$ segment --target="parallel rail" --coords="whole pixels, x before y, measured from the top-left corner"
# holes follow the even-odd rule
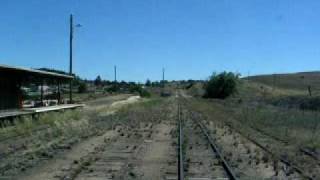
[[[179,103],[178,106],[178,117],[179,129],[178,142],[179,146],[178,151],[179,155],[178,156],[178,180],[184,180],[184,168],[183,164],[184,160],[183,155],[183,132],[182,127],[181,112],[181,108]]]
[[[276,158],[281,162],[285,164],[290,167],[298,173],[304,178],[310,180],[316,180],[308,174],[301,168],[285,158],[277,156],[276,156],[274,152],[273,152],[263,145],[255,140],[251,137],[243,133],[235,127],[234,127],[230,124],[226,123],[226,125],[230,128],[234,130],[242,136],[254,144],[259,147],[264,151],[272,156]],[[269,135],[266,132],[265,134],[261,132],[259,133],[261,133],[267,136]],[[269,137],[274,139],[278,139],[280,138],[274,137]],[[203,128],[204,128],[204,126],[200,124],[199,126]],[[314,159],[319,160],[317,157],[313,157]],[[250,128],[257,131],[258,130],[251,127]],[[207,132],[207,134],[206,136],[210,137]],[[304,151],[305,154],[307,154],[308,153]],[[282,142],[282,140],[280,140],[278,141]],[[303,150],[299,150],[303,152]],[[310,154],[309,154],[310,156],[312,155]],[[199,123],[198,121],[197,123]]]
[[[205,136],[212,149],[221,160],[224,168],[227,173],[227,174],[231,180],[238,180],[238,179],[232,169],[228,164],[224,157],[221,153],[217,146],[214,142],[210,135],[208,134],[207,129],[203,126],[201,122],[197,121],[197,125],[198,125]]]
[[[233,125],[227,124],[226,124],[229,128],[233,129],[238,133],[254,144],[259,147],[266,152],[272,156],[275,157],[283,163],[295,170],[297,172],[303,177],[309,180],[315,180],[314,178],[309,175],[303,170],[299,167],[294,164],[288,160],[282,157],[279,157],[274,153],[266,147],[258,142],[252,138],[244,134],[237,129],[232,126]]]
[[[217,146],[214,142],[210,135],[208,134],[207,130],[199,121],[195,121],[195,122],[200,128],[203,134],[208,142],[216,157],[218,157],[221,161],[223,167],[230,180],[238,180],[238,179],[232,169],[228,164],[228,163],[223,156]],[[183,131],[182,127],[181,110],[181,106],[182,105],[178,104],[178,117],[179,129],[178,142],[179,146],[178,151],[179,155],[178,156],[178,180],[184,180],[184,169],[183,146]]]
[[[284,145],[287,145],[288,143],[288,142],[276,136],[270,134],[258,128],[252,126],[248,126],[252,129],[263,135],[281,143]],[[306,150],[308,149],[303,148],[299,148],[299,151],[303,153],[304,155],[308,156],[314,160],[317,161],[317,164],[320,165],[320,159],[316,154],[311,151]]]

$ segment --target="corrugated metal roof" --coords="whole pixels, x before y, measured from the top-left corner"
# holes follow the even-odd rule
[[[67,79],[72,79],[75,77],[68,75],[67,75],[51,72],[39,70],[27,68],[17,67],[5,65],[0,64],[0,71],[8,71],[17,72],[28,73],[32,74],[45,76],[49,77],[53,77]]]

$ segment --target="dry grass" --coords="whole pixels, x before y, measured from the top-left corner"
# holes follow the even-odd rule
[[[76,143],[88,138],[98,135],[100,135],[119,124],[128,124],[139,121],[141,119],[160,120],[156,117],[161,113],[148,113],[153,116],[145,117],[145,112],[150,110],[154,111],[161,112],[161,107],[158,111],[158,106],[152,106],[158,104],[159,100],[151,99],[147,101],[141,101],[140,103],[132,104],[117,108],[117,112],[114,114],[100,114],[93,110],[81,109],[70,111],[49,113],[40,115],[37,120],[29,118],[25,118],[17,122],[16,126],[10,126],[0,129],[0,152],[3,156],[0,162],[0,173],[4,173],[8,175],[18,173],[18,172],[34,165],[47,158],[53,158],[56,153],[69,149]]]
[[[308,147],[314,149],[320,149],[320,120],[319,122],[320,113],[313,111],[304,111],[297,109],[288,109],[265,105],[250,106],[242,103],[234,103],[226,101],[213,100],[209,101],[199,99],[196,101],[190,101],[193,107],[200,111],[205,113],[216,121],[220,121],[223,123],[231,123],[240,130],[247,131],[246,129],[251,127],[259,129],[274,137],[290,142],[293,145],[297,147]]]
[[[320,72],[305,72],[303,73],[282,74],[270,75],[265,75],[255,76],[249,77],[250,81],[259,83],[267,85],[271,87],[275,86],[277,88],[291,90],[296,90],[303,91],[307,94],[307,87],[310,85],[315,91],[319,91],[320,89],[320,85],[319,87],[320,81]]]
[[[238,110],[234,110],[235,115],[240,123],[248,126],[260,129],[269,134],[285,141],[288,141],[292,144],[294,144],[298,147],[309,147],[313,149],[317,149],[320,148],[320,129],[319,112],[311,111],[304,111],[297,109],[287,109],[268,106],[246,107],[240,106]]]
[[[231,99],[219,104],[222,105],[220,109],[229,112],[235,120],[235,121],[247,126],[257,128],[271,135],[286,141],[289,141],[296,146],[309,147],[315,149],[320,149],[320,122],[319,120],[320,112],[313,110],[306,110],[309,109],[318,109],[318,97],[307,97],[305,91],[298,88],[288,89],[283,89],[278,87],[274,88],[264,84],[253,82],[242,81],[239,87],[239,93],[236,98],[242,99],[242,101],[238,102]],[[285,76],[284,78],[289,78],[292,83],[291,78],[296,78],[296,74],[295,76]]]
[[[53,113],[40,114],[37,118],[33,118],[30,116],[23,117],[19,119],[14,120],[15,124],[14,126],[9,126],[0,129],[0,139],[18,136],[25,134],[29,134],[34,132],[34,131],[51,128],[59,128],[63,122],[66,123],[66,122],[71,123],[74,121],[76,121],[80,120],[81,114],[80,110],[75,110],[73,111],[68,111],[61,113],[51,112]]]

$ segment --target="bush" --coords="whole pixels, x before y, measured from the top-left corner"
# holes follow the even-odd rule
[[[150,87],[152,83],[151,82],[148,78],[145,84],[145,86]]]
[[[133,85],[129,87],[129,91],[132,93],[136,93],[134,92],[140,93],[138,94],[142,97],[146,97],[147,98],[151,96],[151,95],[148,91],[144,89],[139,85]]]
[[[80,83],[80,85],[78,87],[78,93],[83,93],[87,92],[87,84],[84,82]]]
[[[112,85],[106,89],[107,92],[112,93],[119,92],[120,90],[120,88],[118,84],[114,84]]]
[[[99,86],[102,85],[102,80],[99,74],[96,79],[94,81],[95,86]]]
[[[225,72],[218,74],[218,75],[214,73],[210,76],[209,81],[206,83],[205,88],[205,96],[203,97],[210,98],[217,98],[224,99],[237,92],[236,86],[237,88],[237,83],[239,75],[231,72]]]
[[[148,91],[144,89],[140,89],[139,94],[142,98],[143,97],[147,98],[151,97],[151,95]]]
[[[130,85],[129,88],[129,92],[131,93],[140,92],[141,88],[142,89],[140,85],[134,84],[135,85]]]

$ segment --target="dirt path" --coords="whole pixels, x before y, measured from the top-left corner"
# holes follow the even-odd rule
[[[95,152],[87,162],[81,169],[74,169],[74,172],[70,171],[68,176],[72,179],[81,180],[103,180],[107,179],[122,180],[137,179],[142,180],[159,179],[176,179],[176,154],[174,142],[175,139],[172,135],[175,130],[175,126],[174,122],[170,121],[171,117],[167,115],[174,113],[172,109],[162,114],[157,114],[163,112],[164,108],[156,108],[152,111],[147,111],[143,112],[142,116],[134,122],[130,121],[130,123],[119,132],[119,136],[108,144],[103,146]],[[136,115],[132,115],[133,118]],[[158,120],[159,117],[162,120]]]
[[[173,132],[175,132],[175,122],[171,121],[174,116],[174,109],[170,108],[164,103],[152,105],[147,107],[138,105],[120,112],[116,113],[122,106],[140,101],[140,97],[133,97],[114,103],[108,103],[108,106],[103,107],[102,101],[99,101],[99,113],[110,112],[115,116],[115,121],[109,121],[118,125],[110,129],[103,129],[104,133],[82,140],[70,148],[57,154],[51,159],[42,162],[42,166],[36,166],[19,175],[14,179],[35,180],[98,180],[113,179],[117,180],[130,179],[143,179],[147,180],[152,179],[176,178],[176,156]],[[98,123],[107,119],[102,119],[94,122]]]
[[[142,175],[141,180],[159,179],[166,179],[171,176],[175,176],[176,172],[176,164],[173,160],[177,157],[174,148],[171,144],[172,144],[173,140],[170,134],[171,131],[174,130],[173,126],[169,124],[159,124],[156,128],[155,132],[157,133],[154,136],[152,141],[147,141],[145,154],[142,159],[140,167],[137,168],[141,170]]]
[[[79,162],[82,157],[88,156],[88,154],[93,153],[97,147],[98,148],[107,139],[112,139],[116,137],[117,136],[117,132],[113,130],[107,132],[101,136],[91,138],[78,144],[74,147],[70,151],[55,158],[45,163],[43,166],[33,169],[27,173],[20,176],[15,179],[34,180],[53,180],[58,178],[62,178],[64,176],[65,172],[70,170],[72,165],[76,162]]]
[[[107,123],[111,120],[105,119],[106,116],[100,115],[94,118],[100,117],[101,120],[96,121],[96,120],[89,122],[94,126],[101,130],[92,129],[91,136],[84,136],[84,138],[76,136],[71,136],[76,140],[72,143],[67,143],[70,139],[63,140],[64,137],[57,136],[53,136],[48,140],[48,144],[53,142],[56,143],[55,148],[50,149],[47,151],[42,151],[41,154],[34,152],[32,156],[32,149],[25,148],[30,155],[24,157],[24,153],[22,150],[11,154],[2,158],[10,158],[14,160],[13,162],[19,165],[19,160],[25,164],[20,163],[23,168],[16,167],[17,170],[14,172],[10,169],[14,174],[4,174],[0,175],[0,179],[26,179],[32,180],[55,179],[64,179],[62,178],[76,163],[81,161],[83,157],[86,157],[93,153],[102,146],[106,144],[106,139],[111,139],[116,137],[118,132],[114,130],[111,130],[111,125]],[[115,113],[122,107],[128,104],[137,102],[139,98],[135,96],[128,97],[126,96],[115,96],[113,97],[98,99],[97,102],[91,101],[83,110],[83,114],[87,115],[96,112],[95,108],[100,108],[103,113],[103,111]],[[15,145],[24,138],[20,138],[19,141],[13,140],[10,143]],[[84,132],[90,130],[89,127],[87,130],[83,127],[75,126],[75,128],[83,128]],[[28,135],[27,140],[34,137]],[[49,133],[50,128],[43,133]],[[80,120],[73,123],[82,122],[82,120]],[[28,160],[28,165],[24,162]],[[69,130],[73,132],[73,129]],[[26,144],[27,142],[21,142]],[[47,154],[48,151],[51,154]],[[8,161],[10,164],[12,161]]]
[[[98,180],[109,179],[127,179],[126,177],[134,176],[131,170],[133,162],[137,161],[140,153],[142,149],[143,140],[147,137],[149,137],[152,130],[152,123],[145,124],[143,123],[133,129],[119,129],[120,136],[112,141],[106,146],[102,147],[96,151],[91,160],[86,163],[86,167],[82,167],[76,174],[73,179],[79,180],[90,179]]]
[[[68,171],[72,171],[72,165],[76,162],[80,162],[81,158],[86,157],[93,153],[104,144],[107,139],[114,139],[118,134],[116,130],[110,130],[105,133],[101,136],[92,137],[76,145],[72,150],[58,156],[51,160],[47,162],[42,166],[38,168],[33,169],[26,174],[22,175],[23,179],[28,180],[43,180],[60,179],[69,178],[64,174],[68,174]],[[97,103],[93,103],[90,107],[86,107],[88,111],[92,109],[103,108],[108,114],[114,113],[122,107],[128,104],[134,103],[138,101],[140,97],[136,96],[132,96],[125,99],[122,97],[115,98],[119,101],[111,102],[115,99],[109,99],[106,98],[101,100],[97,100]],[[21,179],[21,177],[17,177],[17,179]]]
[[[171,131],[173,126],[168,125],[163,123],[155,125],[151,123],[141,123],[138,128],[122,131],[117,139],[103,148],[96,152],[91,162],[87,164],[87,167],[81,169],[73,179],[80,180],[97,180],[114,179],[118,180],[127,179],[133,179],[148,180],[152,179],[159,180],[176,174],[176,164],[174,163],[176,156],[174,148],[172,145]]]

